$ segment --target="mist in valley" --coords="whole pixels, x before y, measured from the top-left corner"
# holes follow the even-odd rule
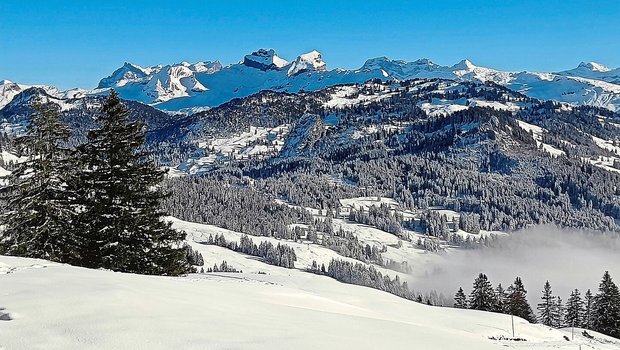
[[[544,284],[548,279],[553,289],[553,294],[561,296],[565,302],[571,291],[577,287],[583,295],[589,287],[595,295],[604,271],[608,270],[616,283],[620,283],[620,234],[558,228],[554,226],[537,226],[515,232],[499,239],[493,247],[469,250],[451,249],[441,254],[440,258],[424,266],[418,266],[412,285],[415,290],[424,294],[434,290],[444,295],[450,302],[458,288],[462,287],[466,294],[470,293],[474,279],[481,272],[486,274],[494,287],[500,282],[505,289],[513,282],[516,276],[521,277],[528,292],[528,297],[533,309],[539,301]]]

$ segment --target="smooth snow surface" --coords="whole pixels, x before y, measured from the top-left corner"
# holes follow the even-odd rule
[[[516,336],[528,340],[524,342],[490,340],[489,337],[511,337],[511,316],[483,312],[426,306],[368,288],[343,284],[329,278],[296,271],[266,266],[267,274],[233,273],[196,274],[178,278],[134,275],[73,267],[40,260],[0,256],[1,309],[12,317],[11,321],[0,321],[0,346],[3,350],[40,349],[265,349],[273,350],[284,349],[492,349],[518,348],[531,349],[578,349],[579,344],[585,349],[618,349],[620,341],[589,332],[596,337],[592,340],[578,336],[573,342],[562,339],[571,330],[555,330],[539,325],[531,325],[520,319],[515,319]]]

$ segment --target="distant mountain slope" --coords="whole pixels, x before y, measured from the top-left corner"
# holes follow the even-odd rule
[[[222,185],[246,185],[250,178],[261,196],[267,194],[294,204],[313,208],[337,207],[339,199],[369,196],[388,196],[410,209],[438,206],[452,210],[478,214],[481,228],[491,231],[508,231],[537,223],[548,223],[605,230],[619,230],[620,208],[615,184],[620,180],[620,117],[606,109],[587,106],[575,107],[534,99],[497,84],[449,80],[416,79],[397,82],[372,81],[361,84],[340,85],[313,91],[294,93],[265,91],[243,98],[234,99],[219,106],[192,115],[170,114],[138,102],[126,101],[132,117],[144,121],[148,130],[146,147],[160,165],[172,167],[174,175],[198,174]],[[0,110],[3,131],[10,134],[22,130],[31,111],[29,104],[35,94],[60,105],[63,120],[73,128],[76,143],[82,141],[86,130],[93,127],[93,118],[103,97],[94,95],[79,99],[54,97],[41,88],[30,88],[17,95],[12,102]],[[270,63],[266,72],[280,72],[280,68]],[[175,216],[190,215],[184,206]],[[235,213],[240,208],[225,208]],[[292,179],[303,177],[302,183]],[[180,196],[188,196],[180,188]],[[472,65],[464,61],[463,68]]]

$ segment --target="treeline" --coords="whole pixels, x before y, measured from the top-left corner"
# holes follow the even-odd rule
[[[407,281],[401,282],[398,275],[393,279],[386,275],[385,276],[371,265],[367,265],[362,263],[355,263],[338,259],[332,259],[326,270],[324,265],[319,270],[318,265],[314,260],[310,271],[315,273],[324,274],[337,280],[346,283],[358,285],[372,288],[387,292],[410,300],[418,300],[418,296],[410,290]]]
[[[485,274],[480,273],[473,283],[473,288],[468,298],[460,287],[455,296],[454,308],[468,308],[477,310],[497,312],[509,314],[523,318],[530,322],[536,322],[536,318],[527,300],[527,292],[520,277],[516,277],[515,281],[506,289],[499,283],[495,290]]]
[[[238,270],[232,266],[227,264],[229,263],[225,260],[223,260],[220,265],[214,264],[213,267],[210,267],[205,270],[201,268],[201,273],[223,272],[234,273],[243,273],[243,271],[242,270]]]
[[[556,328],[571,327],[580,327],[594,330],[613,337],[620,338],[620,292],[617,286],[613,281],[608,271],[606,271],[599,285],[598,293],[594,296],[589,288],[582,299],[579,289],[574,289],[564,305],[561,297],[553,295],[551,284],[547,281],[543,287],[541,302],[537,304],[538,318],[534,313],[526,298],[527,293],[520,278],[516,278],[515,282],[505,291],[501,284],[494,289],[486,275],[482,273],[475,279],[472,290],[468,297],[461,287],[454,296],[454,308],[465,308],[510,314],[521,317],[531,322],[539,322],[545,325]]]
[[[275,247],[271,242],[263,241],[257,246],[247,235],[242,235],[239,242],[226,240],[223,234],[216,234],[214,237],[211,233],[207,240],[200,243],[211,245],[215,245],[229,249],[238,252],[249,255],[261,257],[266,263],[273,265],[291,269],[295,267],[294,264],[297,259],[294,249],[286,245],[278,243]]]
[[[305,210],[276,203],[274,197],[266,196],[254,190],[249,183],[235,183],[224,180],[219,181],[215,178],[205,178],[197,176],[167,179],[166,187],[172,194],[162,202],[164,209],[173,216],[184,220],[214,225],[234,231],[257,236],[264,236],[292,240],[299,239],[294,230],[288,229],[291,224],[300,223],[313,224],[312,215]]]

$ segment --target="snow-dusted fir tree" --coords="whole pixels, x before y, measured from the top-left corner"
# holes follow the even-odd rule
[[[524,318],[530,322],[536,322],[536,318],[527,300],[527,292],[520,277],[516,277],[515,281],[508,289],[508,294],[507,313],[520,317]]]
[[[567,300],[566,307],[565,322],[567,326],[581,327],[583,323],[582,317],[584,313],[584,306],[582,298],[580,293],[578,289],[574,289],[571,293],[569,299]]]
[[[495,301],[494,312],[502,313],[506,313],[508,295],[507,294],[501,283],[499,283],[495,290]]]
[[[171,224],[162,220],[163,214],[160,209],[160,201],[166,196],[159,185],[163,181],[165,172],[157,168],[140,149],[145,139],[142,122],[129,122],[128,111],[119,98],[113,90],[102,105],[102,114],[98,119],[99,129],[88,132],[87,143],[79,147],[80,159],[78,188],[83,209],[76,224],[76,232],[81,235],[85,243],[82,247],[82,255],[87,266],[108,268],[113,270],[138,273],[178,275],[188,271],[189,267],[179,244],[184,237],[184,233],[171,228]]]
[[[489,311],[493,311],[493,309],[495,302],[494,290],[486,275],[481,272],[478,277],[474,280],[473,289],[469,298],[469,308],[478,310]]]
[[[544,325],[552,327],[556,321],[554,319],[555,315],[555,306],[556,308],[555,298],[553,295],[551,286],[549,282],[550,281],[546,281],[541,298],[541,303],[537,304],[537,308],[539,316],[538,320]]]
[[[594,313],[593,328],[597,331],[609,335],[613,337],[620,338],[620,292],[617,286],[613,281],[608,271],[606,270],[599,286],[599,292],[594,299]]]
[[[34,102],[34,111],[23,136],[18,137],[16,141],[17,153],[26,157],[25,161],[18,163],[12,173],[5,178],[6,184],[1,190],[7,207],[2,217],[2,224],[6,226],[0,233],[0,253],[11,255],[40,258],[65,262],[75,262],[77,250],[75,240],[68,227],[74,214],[69,203],[70,195],[67,185],[72,172],[68,159],[69,155],[66,143],[70,134],[68,128],[60,122],[56,104]]]
[[[467,298],[462,288],[459,288],[459,289],[455,295],[454,300],[454,307],[457,308],[467,308]]]
[[[557,296],[555,299],[555,305],[553,315],[553,327],[557,328],[561,328],[565,327],[565,322],[564,324],[565,319],[564,314],[565,316],[565,308],[561,297]]]
[[[584,295],[584,303],[582,319],[582,327],[589,329],[593,329],[594,318],[594,296],[589,288]]]

